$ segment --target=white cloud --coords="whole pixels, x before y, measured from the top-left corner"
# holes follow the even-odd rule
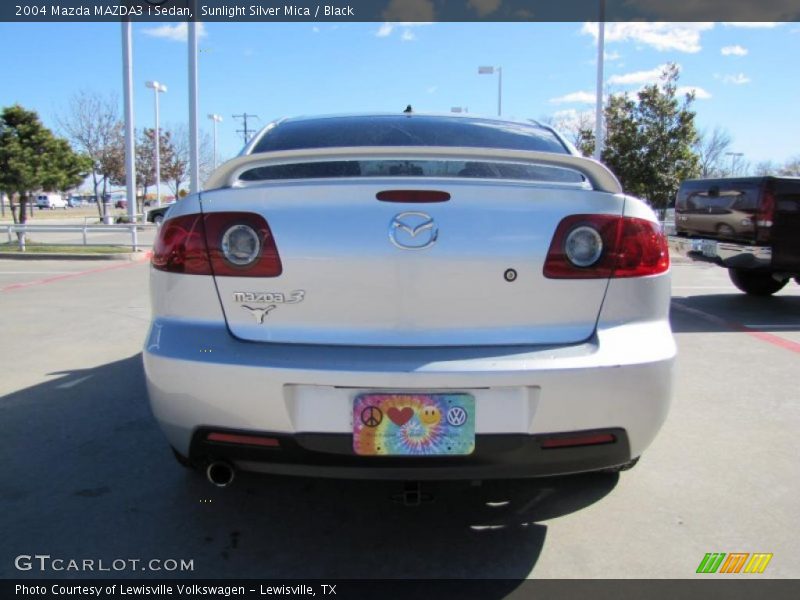
[[[637,85],[653,83],[658,81],[667,65],[662,65],[649,70],[639,71],[625,74],[613,75],[606,82],[610,85]]]
[[[739,73],[735,75],[725,75],[722,79],[723,83],[731,84],[736,85],[743,85],[751,82],[750,78],[742,73]]]
[[[556,104],[565,104],[569,103],[582,104],[592,104],[596,102],[596,94],[592,92],[578,91],[554,98],[550,99],[550,102]]]
[[[312,32],[315,33],[320,33],[320,28],[316,26],[315,26],[313,27],[312,28]]]
[[[396,29],[400,28],[402,32],[400,37],[402,41],[412,41],[416,39],[416,36],[411,28],[423,26],[428,26],[433,24],[433,22],[398,22],[400,23],[384,22],[375,33],[375,37],[389,37]]]
[[[715,23],[705,22],[690,23],[646,22],[619,22],[615,23],[607,23],[605,29],[605,39],[607,43],[620,42],[634,42],[652,47],[660,51],[676,51],[688,53],[696,53],[701,50],[700,37],[702,32],[713,29]],[[598,23],[587,22],[582,25],[581,34],[592,35],[596,39],[598,35]]]
[[[724,22],[723,25],[727,27],[747,28],[754,29],[769,29],[777,27],[782,25],[784,23],[774,22]]]
[[[748,49],[740,45],[734,45],[732,46],[726,46],[721,49],[721,54],[724,56],[744,56],[748,54]]]
[[[375,34],[378,37],[385,37],[389,36],[392,32],[394,28],[394,24],[386,22],[382,24]]]
[[[434,94],[438,90],[438,86],[434,85],[427,88],[426,91],[429,94]]]
[[[494,12],[498,9],[502,1],[503,0],[469,0],[468,5],[476,11],[480,17],[485,16]]]
[[[697,86],[684,86],[676,88],[676,96],[682,96],[694,92],[695,98],[699,100],[704,100],[709,99],[713,96],[709,92],[702,88]]]
[[[166,24],[150,28],[142,29],[143,33],[149,36],[179,42],[186,42],[188,38],[188,23],[183,22],[172,25]],[[204,23],[197,21],[198,38],[206,35]]]

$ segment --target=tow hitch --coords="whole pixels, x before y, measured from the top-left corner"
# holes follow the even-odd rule
[[[433,501],[433,495],[428,493],[423,493],[420,482],[418,481],[414,481],[412,482],[405,482],[401,493],[392,496],[392,500],[396,502],[401,503],[405,506],[419,506],[425,503],[429,503]]]

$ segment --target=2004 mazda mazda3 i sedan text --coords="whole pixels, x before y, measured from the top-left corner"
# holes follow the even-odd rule
[[[601,164],[582,157],[554,131],[541,125],[457,116],[388,114],[285,119],[268,125],[235,159],[217,169],[202,193],[186,197],[171,208],[155,243],[151,274],[153,320],[143,355],[152,409],[180,461],[205,468],[212,482],[229,484],[235,470],[326,476],[412,479],[522,477],[628,467],[652,442],[668,411],[675,346],[668,320],[670,281],[667,246],[653,212],[642,201],[623,195],[617,179]]]

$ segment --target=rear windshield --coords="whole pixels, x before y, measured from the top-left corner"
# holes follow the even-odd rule
[[[736,210],[746,212],[754,212],[757,207],[761,184],[756,181],[734,181],[724,182],[695,182],[682,186],[678,194],[676,205],[677,211],[698,212],[720,212],[730,210]]]
[[[539,151],[568,154],[568,150],[551,131],[533,124],[495,121],[486,119],[424,116],[387,115],[383,116],[333,117],[290,120],[279,123],[269,129],[258,141],[253,149],[252,153],[311,148],[377,146],[427,146],[495,148],[516,150]]]
[[[505,179],[551,183],[582,184],[586,182],[585,177],[572,169],[525,163],[485,161],[433,160],[383,160],[372,160],[325,161],[261,166],[243,172],[238,179],[246,181],[355,177],[444,177],[498,179]]]

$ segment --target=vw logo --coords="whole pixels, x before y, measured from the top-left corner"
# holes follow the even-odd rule
[[[422,212],[404,212],[395,216],[392,220],[389,227],[389,239],[395,247],[405,250],[420,250],[428,248],[434,244],[438,237],[438,227],[431,216]]]
[[[465,424],[467,420],[467,414],[466,410],[459,406],[456,406],[449,409],[446,416],[447,420],[450,425],[455,427],[459,427]]]

